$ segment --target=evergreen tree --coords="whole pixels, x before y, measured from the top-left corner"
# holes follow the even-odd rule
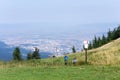
[[[96,48],[101,46],[113,40],[120,38],[120,27],[119,25],[116,29],[115,27],[113,31],[110,30],[110,28],[107,34],[107,36],[103,35],[102,38],[98,37],[97,39],[96,35],[93,40],[89,45],[89,49]],[[92,44],[91,45],[91,43],[92,43]]]
[[[118,26],[114,31],[114,40],[120,37],[120,26]]]
[[[120,36],[120,27],[119,25],[117,29],[118,31],[118,36],[119,34],[118,39]]]
[[[93,47],[92,43],[90,41],[88,48],[88,50],[92,49]]]
[[[113,39],[112,34],[112,30],[111,32],[109,28],[109,32],[107,34],[107,42],[109,42]]]
[[[13,60],[16,60],[21,61],[22,59],[22,57],[19,47],[16,47],[14,51],[13,52]]]
[[[112,32],[112,40],[114,40],[118,38],[117,35],[117,29],[115,28]]]
[[[120,37],[120,27],[119,25],[115,32],[115,36],[114,34],[115,38],[116,39]]]
[[[107,39],[104,34],[102,37],[102,45],[106,44],[107,43]]]
[[[33,59],[33,54],[32,53],[28,53],[27,56],[27,60],[29,60]]]
[[[35,48],[35,50],[32,55],[33,59],[41,59],[39,53],[39,49],[37,48]]]
[[[76,50],[74,45],[72,48],[72,52],[75,53],[76,53]]]
[[[102,46],[102,41],[100,37],[98,37],[98,47]]]
[[[98,47],[97,38],[95,35],[93,42],[93,48],[97,48]]]

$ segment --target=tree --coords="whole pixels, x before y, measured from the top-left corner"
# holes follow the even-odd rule
[[[106,44],[107,43],[107,39],[104,34],[102,37],[102,45]]]
[[[41,59],[39,53],[39,49],[35,47],[35,50],[32,55],[33,59]]]
[[[117,29],[115,28],[112,32],[112,40],[114,40],[118,38],[117,35]]]
[[[28,53],[27,56],[27,60],[29,60],[33,59],[33,57],[32,53]]]
[[[116,27],[118,28],[113,28],[115,29],[111,31],[110,28],[107,34],[107,35],[106,37],[103,33],[103,35],[100,39],[100,37],[96,37],[96,35],[93,40],[89,45],[89,49],[96,48],[97,48],[113,40],[120,38],[120,26]],[[92,43],[92,44],[91,45],[91,43]]]
[[[92,43],[90,41],[88,48],[88,50],[92,49],[93,47]]]
[[[102,46],[102,41],[100,37],[98,37],[98,47]]]
[[[116,29],[116,31],[114,33],[114,39],[116,39],[120,37],[120,27],[119,25]]]
[[[75,53],[76,53],[76,50],[74,45],[72,48],[72,52]]]
[[[13,60],[16,60],[21,61],[22,59],[22,57],[19,47],[16,47],[14,51],[13,52]]]
[[[117,29],[118,31],[118,39],[120,36],[120,27],[119,25]]]
[[[98,46],[97,37],[95,35],[93,42],[93,48],[97,48]]]
[[[113,37],[112,36],[112,30],[111,32],[109,28],[109,32],[106,34],[108,34],[107,37],[107,42],[110,42],[111,41]]]

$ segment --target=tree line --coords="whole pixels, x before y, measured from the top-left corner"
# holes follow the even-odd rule
[[[41,59],[39,52],[39,49],[35,47],[35,51],[31,52],[33,53],[28,53],[27,56],[27,60],[36,59]],[[19,47],[16,47],[14,51],[13,52],[13,60],[18,61],[22,61],[23,60],[21,52]]]
[[[26,60],[37,59],[41,59],[41,57],[39,53],[39,49],[36,47],[35,46],[35,51],[28,53],[26,58],[28,59]],[[13,60],[18,61],[22,61],[23,60],[21,52],[19,47],[16,47],[13,52]],[[75,53],[76,53],[76,50],[74,45],[72,48],[72,52]]]
[[[107,32],[107,35],[104,35],[103,33],[102,37],[97,37],[95,36],[93,40],[89,43],[89,49],[88,47],[89,50],[95,48],[97,48],[106,44],[110,42],[119,38],[120,36],[120,26],[116,27],[118,28],[114,28],[113,30],[108,29],[110,30]]]

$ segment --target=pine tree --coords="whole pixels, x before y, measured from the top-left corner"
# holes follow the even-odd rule
[[[112,40],[118,39],[117,38],[117,29],[115,28],[112,32]]]
[[[120,36],[120,27],[119,25],[117,31],[118,29],[118,39]]]
[[[19,47],[16,47],[14,51],[13,52],[13,60],[16,60],[21,61],[22,59],[22,57]]]
[[[102,37],[102,45],[106,44],[107,43],[107,39],[104,34]]]
[[[102,46],[102,41],[100,37],[98,37],[98,47]]]
[[[92,43],[90,41],[88,48],[88,50],[92,49],[93,47]]]
[[[115,33],[115,39],[119,38],[120,36],[120,26],[118,26]]]
[[[119,25],[116,29],[115,27],[113,31],[110,30],[110,28],[107,34],[107,36],[103,35],[102,38],[98,37],[97,39],[96,35],[93,40],[89,45],[89,49],[95,48],[99,47],[113,40],[120,38],[120,27]],[[92,44],[91,45],[91,43],[92,43]],[[91,48],[91,47],[92,47],[93,48]]]
[[[74,45],[72,48],[72,52],[75,53],[76,53],[76,50]]]
[[[28,53],[27,56],[27,60],[29,60],[33,59],[33,54],[32,53]]]
[[[97,38],[95,35],[93,42],[93,48],[97,48],[98,47]]]
[[[32,55],[33,59],[41,59],[39,53],[39,49],[37,48],[35,48],[35,50]]]
[[[109,28],[109,32],[107,34],[107,42],[109,42],[113,39],[112,34],[112,30],[111,32]]]

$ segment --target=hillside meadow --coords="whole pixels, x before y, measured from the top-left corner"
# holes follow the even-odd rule
[[[120,75],[120,39],[118,39],[116,40],[111,42],[99,48],[88,51],[88,64],[84,64],[84,51],[79,53],[69,54],[68,53],[69,58],[69,62],[67,66],[64,65],[64,62],[63,57],[56,58],[52,58],[37,60],[33,60],[17,62],[18,61],[2,62],[1,60],[0,65],[0,80],[119,80],[120,78],[119,73]],[[76,65],[73,65],[71,62],[74,57],[77,57],[78,61]]]

